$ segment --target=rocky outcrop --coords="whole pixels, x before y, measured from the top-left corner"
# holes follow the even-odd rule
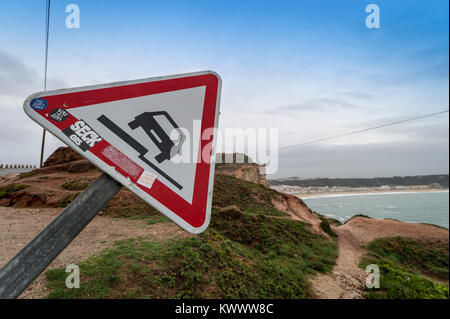
[[[4,206],[27,207],[44,207],[48,206],[47,198],[45,194],[31,194],[25,190],[21,190],[23,191],[14,192],[8,195],[8,197],[5,196],[4,198],[0,199],[0,206]]]
[[[267,181],[265,175],[261,172],[264,170],[264,166],[253,163],[244,163],[240,164],[236,163],[232,163],[230,164],[223,164],[216,166],[216,174],[223,174],[228,175],[251,182],[267,186]]]
[[[59,147],[44,163],[44,167],[52,166],[56,165],[75,161],[83,159],[80,155],[70,148],[68,147]]]
[[[268,184],[265,173],[265,165],[260,165],[254,162],[251,158],[244,154],[240,153],[226,154],[228,153],[216,153],[216,165],[215,169],[217,174],[223,174],[228,175],[251,182],[268,186]]]

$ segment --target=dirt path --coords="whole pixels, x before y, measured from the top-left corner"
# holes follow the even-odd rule
[[[338,240],[339,254],[336,265],[333,270],[332,274],[320,274],[312,280],[313,289],[316,293],[316,298],[327,299],[355,299],[362,298],[362,294],[365,284],[366,273],[358,267],[360,261],[365,251],[362,246],[377,238],[388,237],[401,236],[433,241],[449,241],[449,231],[445,229],[430,225],[410,223],[405,223],[390,219],[380,220],[357,217],[350,220],[344,225],[332,229],[339,235]]]
[[[65,267],[70,264],[76,264],[94,254],[98,253],[104,249],[111,246],[113,242],[122,239],[142,237],[154,240],[165,241],[170,238],[188,235],[173,223],[160,223],[149,225],[144,220],[134,220],[116,219],[108,217],[97,216],[59,256],[49,265],[48,269]],[[24,209],[0,207],[0,268],[5,264],[52,220],[58,215],[61,209]],[[47,295],[45,276],[41,274],[20,297],[23,298],[41,298]]]
[[[355,238],[352,233],[345,229],[339,227],[332,228],[338,235],[338,243],[339,255],[334,268],[332,274],[320,274],[313,279],[312,283],[313,289],[316,293],[316,297],[322,299],[361,299],[364,286],[365,274],[363,270],[358,267],[359,262],[363,254],[360,241]]]

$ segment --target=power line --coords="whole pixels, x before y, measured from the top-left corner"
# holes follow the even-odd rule
[[[388,123],[376,126],[358,130],[353,131],[337,135],[327,137],[309,141],[297,144],[290,145],[278,148],[279,151],[303,146],[317,143],[333,139],[347,136],[361,133],[377,129],[400,124],[408,122],[426,118],[442,114],[450,112],[449,110],[445,110],[439,112],[431,113],[411,118],[403,120]]]
[[[48,49],[49,35],[50,13],[50,0],[47,0],[46,5],[46,12],[45,33],[45,48],[44,69],[44,93],[47,89],[47,77],[48,55]],[[45,141],[45,139],[46,131],[44,127],[43,131],[41,148],[40,161],[40,166],[41,168],[43,164],[43,160]]]
[[[50,10],[50,0],[47,0],[46,13],[45,33],[45,51],[44,74],[44,91],[46,91],[47,87],[47,75],[48,55],[48,46],[49,38]]]

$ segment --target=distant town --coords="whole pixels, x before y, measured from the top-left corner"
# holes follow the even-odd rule
[[[336,186],[330,187],[327,186],[323,187],[303,187],[286,185],[272,186],[271,188],[283,193],[292,194],[306,194],[329,193],[343,193],[350,192],[357,193],[361,192],[384,191],[405,191],[412,190],[410,191],[420,190],[447,189],[442,187],[437,183],[427,185],[415,185],[411,186],[399,185],[392,186],[388,185],[384,185],[377,187],[340,187]]]
[[[448,189],[448,175],[427,175],[425,176],[389,177],[356,179],[358,178],[350,178],[346,179],[342,178],[336,179],[321,178],[317,179],[303,179],[295,177],[280,179],[268,179],[270,187],[280,192],[291,194],[308,194],[331,193],[356,193],[375,192],[398,191],[416,191],[439,190]]]

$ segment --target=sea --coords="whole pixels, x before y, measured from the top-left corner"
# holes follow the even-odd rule
[[[4,176],[12,174],[28,172],[34,169],[35,168],[15,168],[9,169],[11,168],[3,169],[5,168],[0,168],[0,176]]]
[[[447,189],[446,191],[424,192],[400,192],[357,194],[327,194],[303,198],[302,199],[311,209],[323,215],[337,219],[344,222],[356,214],[363,214],[378,219],[391,218],[406,222],[423,223],[429,223],[444,227],[449,229],[449,193]]]

